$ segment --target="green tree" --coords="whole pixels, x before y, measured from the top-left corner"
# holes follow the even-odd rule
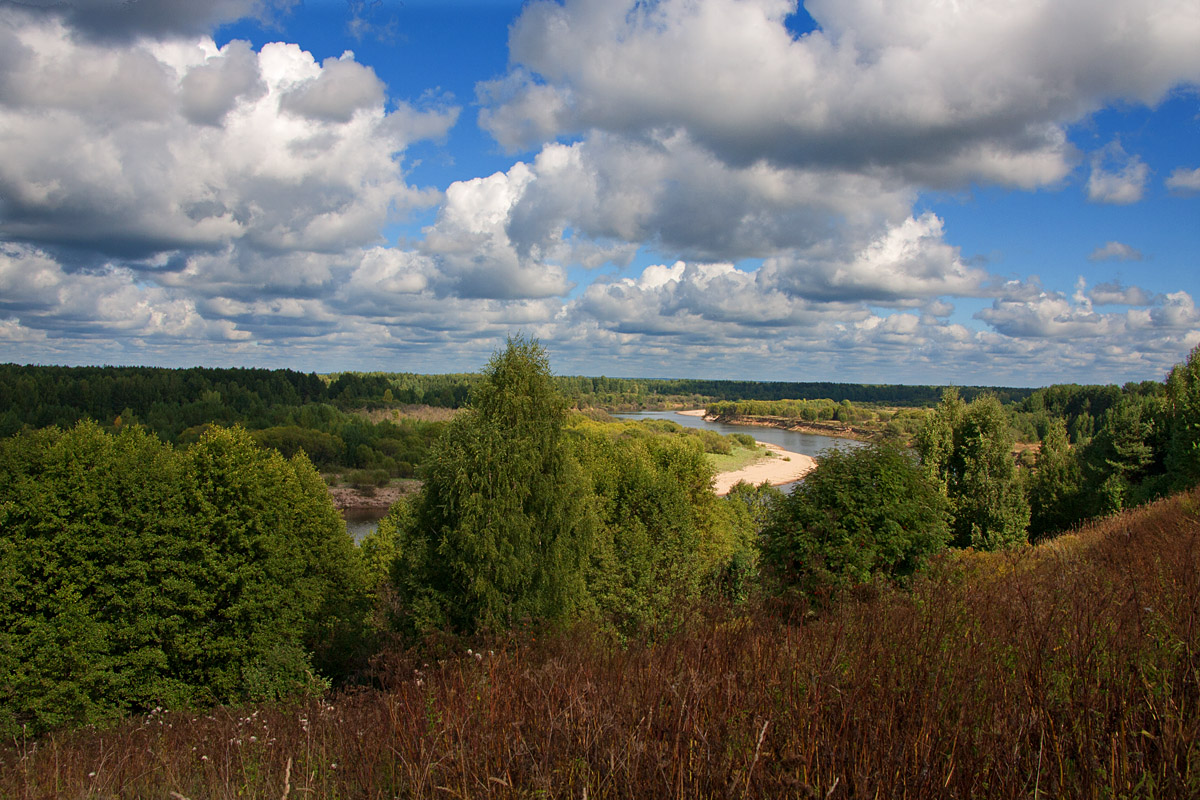
[[[763,561],[781,584],[810,594],[867,582],[877,575],[904,579],[921,566],[928,556],[943,548],[950,538],[948,505],[944,496],[911,457],[896,447],[884,444],[844,451],[831,449],[822,456],[819,467],[778,504],[762,535]]]
[[[1187,361],[1175,366],[1170,373],[1166,382],[1166,392],[1169,405],[1170,421],[1169,441],[1166,456],[1166,466],[1171,488],[1175,490],[1188,489],[1200,483],[1200,345],[1191,351]]]
[[[176,451],[141,429],[126,428],[113,435],[88,422],[67,431],[49,428],[0,442],[0,497],[4,497],[0,547],[0,631],[7,632],[0,663],[0,726],[7,734],[27,723],[33,731],[98,721],[158,705],[174,707],[275,697],[314,686],[312,668],[326,669],[346,653],[365,611],[354,549],[317,473],[302,455],[291,460],[256,447],[245,431],[212,428],[187,452]]]
[[[595,530],[586,584],[600,620],[627,634],[645,633],[673,623],[672,611],[696,599],[715,583],[721,582],[735,559],[748,569],[753,567],[753,535],[748,526],[739,530],[735,512],[711,493],[712,469],[704,454],[704,441],[673,426],[661,431],[648,424],[609,425],[580,423],[572,427],[572,444],[588,482]]]
[[[168,671],[169,655],[158,626],[168,575],[157,567],[171,537],[180,531],[179,506],[171,491],[179,472],[169,449],[138,428],[128,428],[113,437],[92,423],[83,423],[68,431],[49,429],[23,434],[0,444],[0,496],[5,498],[0,574],[0,628],[12,638],[3,649],[11,658],[0,677],[0,725],[8,734],[26,723],[34,732],[63,725],[102,721],[137,706],[148,696],[178,701],[182,695]]]
[[[1010,546],[1026,540],[1030,511],[1024,488],[1012,456],[1012,437],[1007,413],[994,395],[982,394],[966,405],[952,389],[946,391],[941,402],[922,428],[916,440],[922,463],[929,476],[948,498],[953,519],[954,544],[990,550]]]
[[[1164,473],[1167,443],[1166,399],[1161,396],[1126,393],[1104,413],[1098,431],[1083,451],[1084,475],[1092,514],[1098,516],[1108,514],[1137,505],[1162,494],[1166,490]]]
[[[1083,479],[1082,468],[1077,454],[1070,444],[1065,422],[1058,416],[1048,421],[1029,484],[1029,495],[1031,511],[1030,536],[1035,541],[1051,533],[1064,530],[1082,520],[1086,514],[1083,502]]]
[[[462,631],[505,628],[524,620],[562,621],[571,618],[585,603],[584,566],[592,536],[583,476],[563,437],[566,403],[553,384],[545,351],[537,342],[511,337],[505,350],[493,357],[473,393],[470,408],[456,417],[437,446],[424,487],[415,502],[412,521],[399,538],[399,557],[393,575],[399,598],[415,629],[446,628]]]
[[[334,646],[364,611],[362,585],[353,544],[316,471],[301,453],[289,460],[275,452],[260,449],[243,429],[212,428],[183,455],[187,481],[183,508],[191,530],[192,576],[207,607],[202,618],[191,622],[186,637],[194,646],[185,653],[198,683],[211,688],[220,702],[230,698],[275,698],[303,688],[310,680],[311,656],[337,661]]]

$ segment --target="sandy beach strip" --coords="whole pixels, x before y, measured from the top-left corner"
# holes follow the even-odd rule
[[[744,481],[753,485],[759,485],[765,481],[774,486],[791,483],[802,478],[817,466],[816,460],[810,456],[785,450],[781,447],[773,444],[757,441],[758,445],[771,451],[771,455],[764,456],[757,461],[741,469],[717,474],[714,479],[714,491],[717,496],[724,496],[738,481]],[[702,418],[706,418],[706,409],[676,410],[677,414]]]
[[[714,479],[714,492],[719,496],[725,495],[737,482],[742,481],[755,485],[765,482],[775,485],[790,483],[801,478],[817,466],[815,459],[810,456],[785,450],[778,446],[769,443],[757,442],[761,446],[769,449],[772,453],[741,469],[717,474]]]

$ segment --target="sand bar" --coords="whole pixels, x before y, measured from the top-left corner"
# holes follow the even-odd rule
[[[767,482],[773,485],[786,484],[800,479],[817,466],[815,459],[810,456],[785,450],[778,446],[769,443],[757,442],[761,446],[769,449],[772,453],[741,469],[716,475],[714,481],[714,492],[718,495],[725,495],[739,480],[755,485]]]
[[[810,456],[786,450],[779,446],[758,441],[758,445],[771,451],[770,455],[764,456],[757,461],[739,470],[716,474],[714,481],[714,492],[719,496],[725,495],[738,481],[744,481],[753,485],[759,485],[765,481],[772,485],[778,485],[790,483],[800,479],[817,466],[816,460]],[[678,410],[677,414],[702,418],[706,417],[706,409]]]

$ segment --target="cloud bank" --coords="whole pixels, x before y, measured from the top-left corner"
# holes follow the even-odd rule
[[[1200,6],[1193,0],[1134,5],[1118,0],[1039,2],[811,0],[804,7],[817,27],[798,36],[789,26],[799,8],[787,0],[534,0],[510,27],[508,71],[477,84],[478,116],[469,121],[455,105],[406,102],[351,51],[319,61],[296,43],[213,42],[213,27],[240,17],[297,14],[289,2],[147,3],[81,2],[0,4],[0,342],[13,360],[277,363],[306,368],[458,369],[476,367],[504,334],[520,328],[550,343],[559,369],[600,373],[1019,383],[1157,376],[1200,341],[1200,317],[1188,292],[1155,292],[1101,276],[1095,287],[1044,287],[1036,274],[996,274],[987,261],[963,251],[947,221],[922,201],[929,194],[995,186],[1011,192],[1057,192],[1081,170],[1088,202],[1119,206],[1144,201],[1153,171],[1116,139],[1087,154],[1071,143],[1070,127],[1115,103],[1152,105],[1200,79]],[[411,184],[404,159],[411,146],[475,122],[512,154],[508,168],[435,188]],[[1143,258],[1115,238],[1077,255],[1079,268]],[[419,236],[389,243],[384,229],[420,209],[432,215]],[[1181,166],[1163,184],[1179,196],[1196,193],[1195,171]]]

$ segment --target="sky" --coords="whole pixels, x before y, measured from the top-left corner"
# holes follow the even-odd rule
[[[66,365],[244,366],[435,373],[477,371],[511,334],[539,339],[558,374],[1016,386],[1160,380],[1200,342],[1200,0],[587,0],[0,0],[0,361]]]

